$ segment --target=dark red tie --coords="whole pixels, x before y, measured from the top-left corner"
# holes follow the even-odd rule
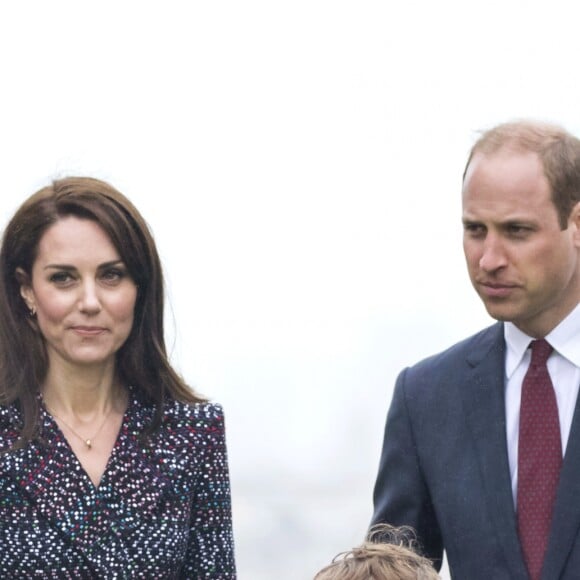
[[[531,580],[539,580],[548,541],[553,509],[562,461],[562,450],[557,403],[552,383],[547,368],[546,362],[553,349],[546,340],[536,340],[531,343],[532,355],[531,362],[522,385],[519,432],[517,501],[517,515],[519,536]]]

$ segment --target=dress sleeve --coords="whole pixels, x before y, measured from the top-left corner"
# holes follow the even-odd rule
[[[236,580],[234,552],[229,474],[227,459],[224,418],[223,411],[219,405],[208,405],[207,420],[199,423],[198,428],[203,429],[200,453],[200,470],[195,486],[190,524],[189,540],[184,567],[182,569],[182,578],[222,580]]]
[[[442,538],[427,485],[421,467],[411,420],[406,398],[406,389],[407,369],[398,376],[387,419],[378,475],[374,491],[374,512],[372,524],[387,523],[396,526],[406,525],[414,528],[425,556],[433,560],[436,567],[440,568],[443,551]]]

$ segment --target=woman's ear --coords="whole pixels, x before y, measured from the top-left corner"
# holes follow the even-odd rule
[[[31,285],[30,276],[20,267],[16,269],[15,275],[16,279],[20,285],[20,294],[25,302],[28,309],[33,316],[36,312],[36,304],[34,296],[34,292]]]

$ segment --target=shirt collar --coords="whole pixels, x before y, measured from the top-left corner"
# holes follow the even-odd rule
[[[556,352],[569,361],[575,366],[580,368],[580,303],[545,337]],[[504,335],[506,343],[506,374],[509,379],[521,361],[530,343],[534,338],[527,335],[510,322],[504,322]]]

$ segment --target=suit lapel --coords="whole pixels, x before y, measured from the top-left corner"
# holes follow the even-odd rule
[[[560,577],[569,554],[577,538],[580,524],[580,504],[578,497],[580,470],[580,395],[576,403],[574,416],[564,458],[554,510],[549,541],[543,569],[542,578],[553,580]]]
[[[480,342],[474,344],[467,361],[471,370],[462,393],[464,406],[468,424],[472,432],[485,491],[484,501],[495,527],[498,543],[503,549],[506,562],[513,579],[527,579],[527,574],[518,537],[511,486],[506,437],[505,402],[505,344],[502,324],[496,324],[480,337]]]

